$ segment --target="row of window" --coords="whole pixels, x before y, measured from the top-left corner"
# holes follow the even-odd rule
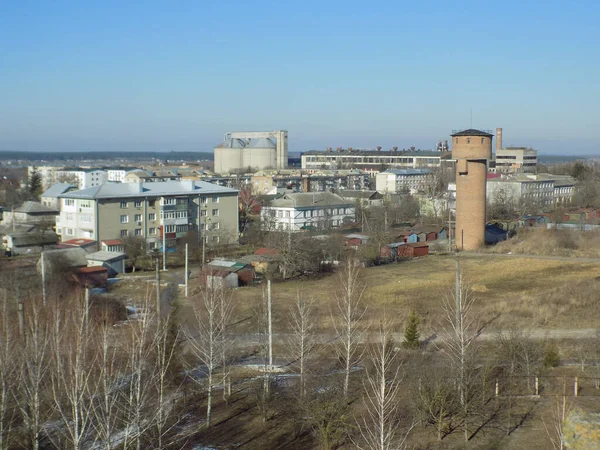
[[[165,225],[165,233],[182,233],[188,231],[188,225]],[[203,228],[205,231],[216,230],[220,229],[219,222],[214,222],[216,223],[204,224]],[[158,232],[158,228],[152,227],[148,229],[148,236],[156,236]],[[132,231],[135,236],[141,236],[143,235],[141,227]],[[119,236],[124,237],[128,236],[130,230],[122,229]],[[67,234],[73,235],[73,229],[66,229],[71,231]]]

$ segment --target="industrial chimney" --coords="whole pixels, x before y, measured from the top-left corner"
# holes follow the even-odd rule
[[[502,136],[502,128],[496,128],[496,151],[502,150],[503,149]]]

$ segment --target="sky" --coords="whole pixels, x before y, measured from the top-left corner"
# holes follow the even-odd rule
[[[212,151],[227,131],[288,129],[290,152],[337,147],[431,148],[457,128],[503,129],[504,144],[533,146],[542,153],[569,154],[600,154],[600,2],[594,1],[402,1],[248,1],[208,0],[165,2],[144,1],[46,2],[40,1],[0,2],[0,150],[34,151]]]

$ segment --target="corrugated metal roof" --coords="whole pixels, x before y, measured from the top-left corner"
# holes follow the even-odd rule
[[[247,145],[246,148],[266,148],[275,149],[276,147],[274,140],[267,138],[257,138],[255,139],[251,139]]]
[[[237,193],[237,190],[202,181],[194,181],[190,180],[178,181],[170,180],[159,182],[127,183],[105,183],[101,185],[81,190],[69,192],[59,195],[59,198],[92,199],[102,199],[136,197],[158,197],[170,195],[205,195],[233,193]]]
[[[224,141],[215,148],[243,148],[247,145],[246,144],[244,140],[235,138],[236,139],[228,139]]]
[[[381,173],[389,173],[397,175],[423,175],[430,174],[433,172],[429,169],[389,169]]]
[[[58,214],[58,210],[41,204],[41,203],[30,201],[26,201],[20,206],[14,209],[14,212],[24,213],[31,214],[41,213],[45,213],[52,214],[50,213]]]
[[[126,259],[127,255],[122,252],[100,251],[90,253],[86,255],[87,260],[100,261],[111,261],[115,260]]]
[[[57,183],[52,186],[43,193],[40,197],[55,197],[68,191],[77,189],[77,186],[73,185],[69,183]]]

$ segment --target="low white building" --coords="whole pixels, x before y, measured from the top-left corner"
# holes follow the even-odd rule
[[[336,228],[355,220],[355,204],[350,201],[330,192],[315,192],[313,193],[290,193],[272,201],[269,206],[263,207],[261,213],[261,224],[264,229],[271,230],[290,231],[294,232],[303,230]]]
[[[107,174],[107,180],[113,182],[121,182],[121,183],[125,182],[125,177],[127,173],[133,169],[134,168],[128,167],[130,168],[124,168],[121,167],[117,168],[109,168],[106,170]]]
[[[548,174],[522,174],[505,175],[487,180],[487,197],[488,201],[492,202],[500,200],[516,204],[521,202],[535,204],[543,210],[549,210],[558,204],[565,205],[569,204],[574,193],[575,181],[572,177]]]
[[[383,193],[415,193],[425,191],[431,184],[433,178],[431,169],[391,169],[381,172],[376,175],[376,191]]]
[[[527,147],[505,147],[507,148],[497,150],[495,156],[495,164],[496,172],[501,173],[519,173],[523,172],[528,173],[535,173],[537,169],[537,151]]]

